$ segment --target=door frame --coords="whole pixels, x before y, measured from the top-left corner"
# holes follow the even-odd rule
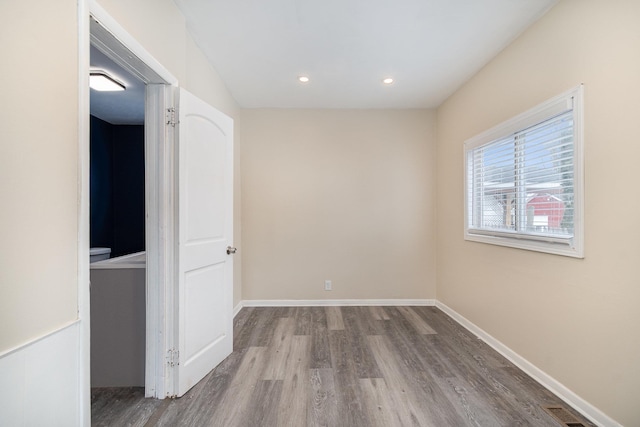
[[[81,424],[90,425],[90,282],[89,256],[90,234],[90,174],[90,134],[89,123],[90,109],[88,80],[90,64],[90,45],[92,44],[120,65],[135,75],[147,84],[145,104],[145,162],[146,258],[146,329],[145,396],[163,399],[175,395],[175,380],[168,353],[175,345],[175,287],[176,283],[175,260],[175,223],[177,216],[175,209],[176,160],[174,126],[167,124],[167,109],[174,106],[174,88],[178,86],[178,80],[94,0],[78,0],[78,60],[79,101],[78,105],[79,153],[78,178],[79,206],[78,229],[78,306],[82,327],[79,349],[80,355],[80,388]]]

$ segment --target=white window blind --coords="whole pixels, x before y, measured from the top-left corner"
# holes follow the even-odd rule
[[[466,214],[465,239],[582,257],[581,189],[582,154],[581,147],[581,87],[575,91],[553,99],[544,104],[470,140],[465,143],[466,171]]]

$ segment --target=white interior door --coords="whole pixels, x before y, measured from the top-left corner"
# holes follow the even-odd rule
[[[178,329],[179,353],[177,369],[177,395],[181,396],[200,380],[232,352],[233,332],[232,324],[233,258],[227,249],[232,246],[233,214],[233,120],[181,88],[179,95],[178,170],[178,266]]]

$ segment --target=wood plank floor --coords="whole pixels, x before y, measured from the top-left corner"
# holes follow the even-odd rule
[[[585,427],[593,425],[477,338],[435,307],[288,307],[284,308],[243,308],[234,320],[234,353],[182,398],[161,400],[145,399],[141,388],[92,389],[92,425],[99,426],[427,426],[562,426],[543,410],[541,406],[564,405]]]

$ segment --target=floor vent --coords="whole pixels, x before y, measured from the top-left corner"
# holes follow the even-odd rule
[[[570,413],[566,408],[559,406],[543,406],[543,409],[564,426],[569,427],[587,427]]]

